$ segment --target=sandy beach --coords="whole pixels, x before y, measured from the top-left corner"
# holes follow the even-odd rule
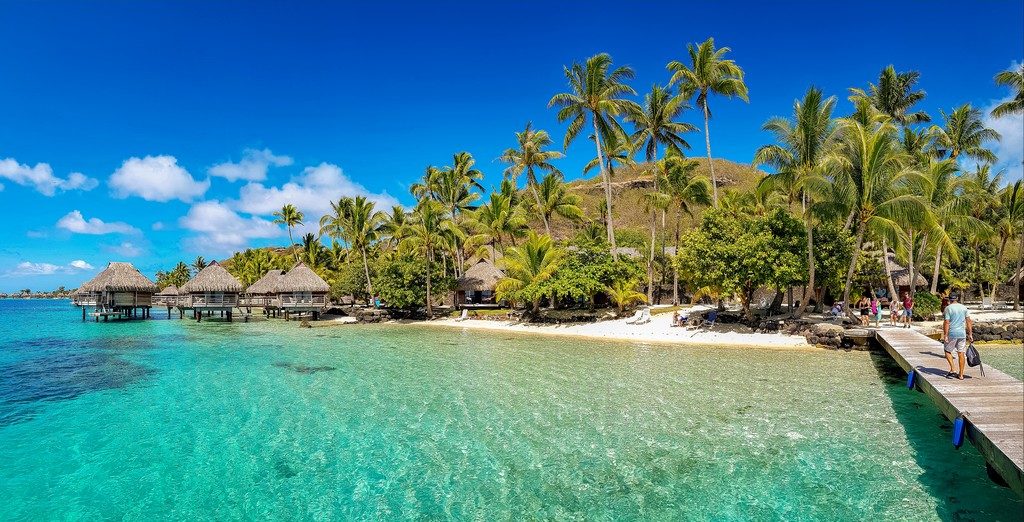
[[[628,318],[590,323],[579,323],[559,325],[551,324],[532,324],[497,320],[471,319],[460,321],[453,319],[444,319],[428,321],[418,321],[413,324],[434,327],[472,329],[597,339],[737,348],[757,347],[779,349],[819,349],[808,344],[802,336],[794,336],[777,333],[752,333],[746,326],[718,324],[711,328],[691,329],[671,326],[672,313],[655,314],[649,323],[637,325],[627,323]]]

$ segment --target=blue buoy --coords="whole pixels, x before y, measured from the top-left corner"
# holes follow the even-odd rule
[[[916,370],[912,370],[908,373],[907,382],[907,388],[910,389],[914,389],[915,385],[916,377]]]
[[[952,442],[955,448],[960,448],[962,444],[963,444],[966,426],[966,421],[962,415],[954,420],[952,436]]]

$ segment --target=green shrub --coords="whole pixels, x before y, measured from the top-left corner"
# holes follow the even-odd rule
[[[939,297],[927,292],[917,292],[914,296],[914,314],[917,318],[922,319],[928,318],[933,315],[939,312],[941,305]]]

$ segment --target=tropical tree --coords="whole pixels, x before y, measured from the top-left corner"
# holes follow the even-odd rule
[[[402,242],[408,249],[420,253],[426,261],[426,311],[428,316],[433,314],[431,289],[432,281],[432,272],[436,254],[450,247],[454,241],[461,233],[442,204],[432,199],[423,198],[416,206],[405,229]]]
[[[645,212],[650,214],[650,228],[649,253],[647,265],[647,302],[653,302],[654,294],[654,270],[657,218],[658,212],[665,212],[672,203],[672,194],[659,189],[667,184],[667,180],[657,171],[654,176],[655,180],[653,189],[642,194],[640,200]]]
[[[724,57],[731,50],[727,47],[716,49],[712,37],[697,45],[688,43],[689,63],[685,64],[679,61],[672,61],[666,67],[673,72],[669,86],[679,83],[682,96],[687,99],[696,94],[696,105],[702,112],[704,119],[704,131],[709,168],[711,175],[713,194],[713,203],[717,208],[718,202],[717,179],[714,172],[709,133],[709,121],[711,117],[708,98],[712,93],[730,97],[736,97],[749,102],[748,89],[744,81],[744,71],[732,60]]]
[[[535,314],[539,311],[541,300],[544,296],[545,288],[543,284],[555,274],[564,260],[565,252],[556,246],[550,236],[546,235],[539,236],[532,232],[522,245],[508,248],[505,252],[505,256],[498,262],[506,276],[497,283],[495,291],[497,300],[514,302],[528,302],[532,304],[531,311]]]
[[[614,256],[615,242],[612,208],[611,179],[606,167],[603,145],[611,136],[625,134],[615,116],[624,113],[639,113],[641,109],[633,102],[622,97],[626,95],[636,95],[635,91],[624,82],[634,76],[633,70],[625,65],[612,69],[612,59],[608,54],[602,53],[591,57],[583,64],[576,63],[563,69],[571,91],[554,95],[549,102],[548,107],[559,107],[557,118],[559,122],[570,121],[562,146],[567,149],[569,145],[579,134],[589,119],[592,127],[597,154],[597,160],[604,184],[606,209],[606,226],[609,243]]]
[[[937,156],[941,158],[946,157],[947,152],[949,159],[957,160],[961,155],[989,163],[994,163],[997,159],[994,153],[983,145],[988,141],[997,141],[1002,137],[995,130],[985,127],[980,110],[973,108],[969,103],[956,108],[949,115],[941,111],[944,122],[943,127],[933,126],[931,132],[935,138],[933,146]]]
[[[532,122],[528,122],[524,130],[516,133],[517,147],[506,149],[499,160],[509,165],[504,172],[505,176],[515,179],[525,173],[528,186],[532,192],[538,208],[544,208],[540,197],[536,171],[549,172],[549,176],[560,174],[558,170],[551,162],[564,156],[561,152],[544,150],[553,142],[545,130],[533,130]],[[542,215],[546,233],[550,236],[549,214]]]
[[[623,315],[625,307],[638,303],[649,302],[651,298],[636,290],[637,282],[632,280],[627,281],[619,280],[606,287],[605,291],[612,302],[616,304],[619,316]]]
[[[1024,63],[1014,68],[1000,72],[994,78],[996,84],[1002,86],[1009,87],[1014,91],[1014,95],[1012,99],[1005,101],[996,106],[991,112],[992,117],[999,118],[1015,114],[1024,114]]]
[[[682,134],[695,131],[696,127],[688,123],[675,121],[688,106],[685,96],[673,96],[670,90],[655,84],[650,93],[646,93],[641,112],[626,114],[625,119],[633,123],[636,129],[630,138],[639,148],[643,148],[646,161],[651,162],[657,159],[659,147],[669,148],[681,153],[685,149],[689,149],[690,145],[682,136]]]
[[[521,237],[526,234],[527,226],[527,218],[521,207],[512,205],[512,198],[499,192],[490,194],[488,201],[469,214],[465,226],[474,233],[466,243],[472,247],[477,247],[473,255],[477,259],[492,258],[494,251],[503,252],[506,239],[514,245],[516,237]]]
[[[337,204],[332,203],[332,214],[325,215],[321,220],[321,231],[333,238],[343,240],[354,250],[360,252],[366,281],[366,289],[371,303],[375,303],[375,298],[369,269],[368,250],[370,246],[380,239],[387,216],[382,212],[375,210],[375,204],[364,196],[358,196],[354,198],[346,197],[341,198]]]
[[[866,236],[870,235],[890,239],[901,239],[904,235],[902,227],[908,223],[927,224],[928,206],[922,197],[909,191],[911,183],[920,179],[921,175],[910,167],[911,159],[899,146],[894,125],[891,121],[883,120],[867,126],[853,119],[839,120],[843,140],[839,146],[824,157],[823,167],[846,179],[851,193],[849,197],[852,209],[852,224],[854,232],[854,247],[844,284],[843,301],[848,306],[852,280]]]
[[[1022,263],[1024,263],[1024,182],[1019,180],[1005,188],[1001,195],[1001,199],[1003,214],[999,227],[1000,232],[1005,232],[1006,237],[1011,237],[1014,233],[1019,236],[1018,257],[1014,274],[1014,289],[1020,288],[1022,277]],[[1019,310],[1020,304],[1018,292],[1014,290],[1014,310]],[[1001,262],[1003,247],[1001,247],[997,267]]]
[[[892,64],[881,71],[877,85],[869,83],[869,87],[867,91],[860,89],[851,89],[851,101],[856,105],[862,107],[866,104],[897,122],[901,127],[931,121],[930,117],[923,111],[913,112],[913,106],[925,99],[926,93],[922,90],[914,90],[921,74],[917,71],[897,72]]]
[[[967,187],[967,181],[957,176],[958,167],[953,158],[939,161],[932,161],[924,173],[927,181],[922,188],[922,195],[930,205],[935,218],[933,226],[925,232],[925,236],[921,243],[922,254],[917,257],[923,259],[923,250],[930,241],[934,246],[934,261],[931,280],[930,291],[935,294],[938,289],[938,282],[943,254],[947,252],[954,261],[959,260],[960,252],[951,234],[956,233],[967,236],[987,236],[991,234],[991,229],[986,223],[971,214],[971,200]]]
[[[777,143],[763,146],[755,152],[754,165],[770,165],[776,169],[775,173],[762,179],[760,188],[784,192],[791,206],[795,198],[799,199],[807,233],[808,283],[801,301],[802,305],[793,315],[800,316],[810,303],[816,287],[815,275],[813,194],[821,193],[827,183],[822,167],[823,158],[837,146],[838,134],[832,115],[835,104],[835,97],[823,98],[821,90],[811,86],[801,101],[794,101],[793,119],[772,118],[761,127],[774,135]]]
[[[273,223],[285,225],[288,231],[289,237],[289,248],[293,248],[294,244],[292,233],[293,228],[303,224],[304,214],[291,204],[285,204],[281,210],[273,213],[274,219]],[[298,262],[298,253],[295,251],[295,258]]]
[[[554,215],[557,215],[572,221],[578,221],[583,219],[582,202],[582,197],[569,192],[560,175],[555,173],[549,173],[543,179],[539,185],[537,192],[539,211],[544,220],[546,231]]]
[[[193,262],[191,267],[195,274],[197,274],[201,271],[208,266],[208,263],[203,256],[197,256]]]
[[[674,243],[675,251],[678,255],[680,243],[680,230],[683,214],[693,217],[693,208],[697,206],[708,206],[712,204],[711,187],[707,179],[695,174],[698,162],[684,158],[681,152],[670,149],[666,152],[665,157],[657,162],[657,170],[664,181],[664,190],[670,196],[672,205],[676,210],[674,220]],[[677,267],[673,262],[673,290],[672,305],[679,305],[679,275]]]

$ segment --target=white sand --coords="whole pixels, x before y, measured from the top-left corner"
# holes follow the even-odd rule
[[[418,321],[414,324],[451,328],[490,330],[508,332],[575,337],[598,339],[724,347],[753,347],[791,349],[818,349],[807,344],[804,337],[775,333],[751,333],[747,326],[718,324],[713,327],[690,330],[680,327],[671,327],[672,313],[653,315],[651,322],[640,325],[627,324],[626,319],[562,325],[517,323],[508,321],[473,319],[458,321],[454,319],[442,319],[430,321]]]

